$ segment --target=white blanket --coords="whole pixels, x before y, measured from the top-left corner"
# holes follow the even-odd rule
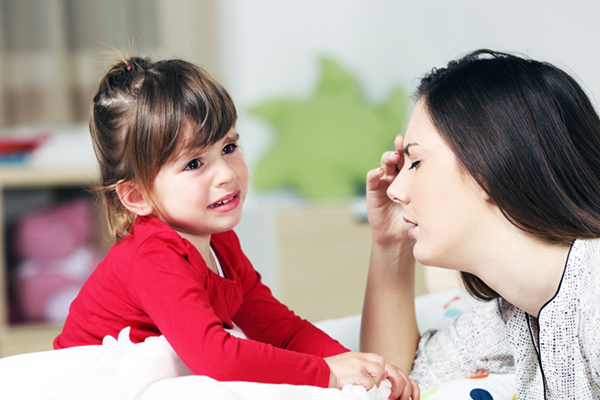
[[[384,381],[380,388],[374,388],[367,392],[363,387],[349,385],[340,390],[303,386],[264,384],[245,382],[219,382],[205,376],[193,376],[163,337],[150,337],[144,343],[133,344],[129,339],[129,327],[120,332],[119,338],[106,337],[102,345],[77,347],[60,350],[25,354],[0,359],[0,400],[164,400],[213,399],[236,400],[306,400],[373,400],[386,399],[390,393],[389,381]],[[470,400],[477,398],[512,399],[515,392],[514,375],[490,375],[444,383],[436,388],[423,388],[423,398],[430,400]],[[453,318],[472,306],[473,301],[461,291],[450,291],[442,293],[424,296],[416,299],[417,318],[421,330],[442,327]],[[351,350],[358,350],[360,323],[360,315],[320,322],[316,325]]]
[[[246,382],[219,382],[205,376],[193,376],[162,336],[149,338],[143,343],[133,344],[129,338],[129,328],[124,328],[117,340],[107,335],[102,345],[77,347],[59,350],[26,354],[0,359],[0,399],[47,400],[77,400],[84,399],[99,400],[210,399],[241,400],[289,399],[342,400],[365,400],[387,398],[390,393],[388,382],[368,392],[361,386],[348,386],[341,390],[305,386],[262,384]]]

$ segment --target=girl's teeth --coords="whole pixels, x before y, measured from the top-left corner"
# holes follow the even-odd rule
[[[211,207],[215,207],[220,206],[229,202],[234,199],[232,198],[230,199],[229,199],[216,203],[213,205],[211,205]]]

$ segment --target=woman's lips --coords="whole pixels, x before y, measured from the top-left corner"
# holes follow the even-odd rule
[[[407,233],[408,237],[412,238],[413,237],[412,234],[417,227],[418,225],[410,220],[404,217],[403,216],[403,220],[407,223],[413,225],[413,226],[408,229]]]

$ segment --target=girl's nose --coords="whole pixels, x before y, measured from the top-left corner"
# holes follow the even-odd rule
[[[233,168],[229,164],[229,163],[224,160],[220,160],[220,162],[216,164],[215,179],[215,186],[221,186],[229,184],[235,180],[236,174]]]
[[[392,183],[387,190],[387,195],[392,201],[406,205],[410,203],[410,194],[409,185],[407,181],[407,173],[406,168],[402,168],[402,169],[399,173],[395,178]]]

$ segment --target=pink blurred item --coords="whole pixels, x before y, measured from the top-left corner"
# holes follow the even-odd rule
[[[87,197],[77,200],[63,203],[25,215],[18,223],[16,231],[16,253],[22,259],[15,272],[14,280],[21,318],[30,321],[61,321],[66,318],[69,306],[83,284],[101,260],[101,256],[92,244],[94,235],[93,212],[93,203]]]
[[[66,257],[82,245],[89,242],[93,236],[93,227],[92,204],[89,199],[79,199],[26,215],[20,222],[16,233],[17,253],[21,259],[46,259]]]
[[[60,259],[43,260],[39,259],[27,260],[19,265],[17,275],[19,296],[21,311],[28,320],[40,321],[45,320],[65,320],[70,302],[74,299],[82,285],[101,260],[99,254],[90,246],[82,246],[67,257]],[[67,292],[69,298],[61,302],[57,299],[64,299]]]

